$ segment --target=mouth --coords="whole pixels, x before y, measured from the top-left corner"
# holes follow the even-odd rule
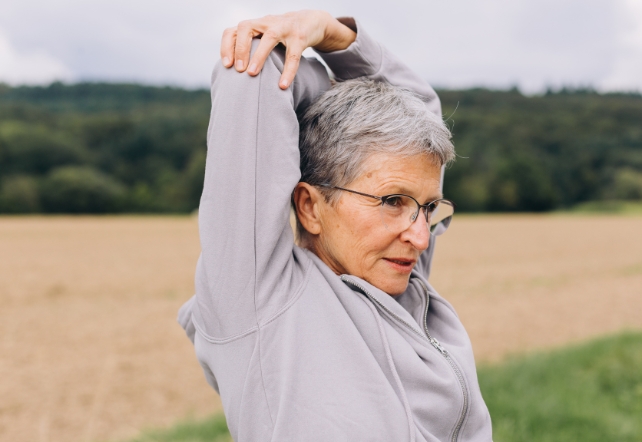
[[[401,258],[394,257],[396,258],[383,258],[392,268],[399,272],[409,274],[412,270],[416,262],[417,261],[413,259]]]

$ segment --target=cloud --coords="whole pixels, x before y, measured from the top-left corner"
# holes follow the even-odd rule
[[[69,80],[73,78],[72,72],[59,60],[41,51],[37,51],[29,53],[19,53],[0,29],[0,82],[3,82],[14,85],[19,84],[45,84],[57,80]]]
[[[623,0],[620,21],[622,25],[618,36],[619,38],[618,44],[615,50],[616,58],[610,67],[609,72],[602,80],[597,83],[598,88],[604,90],[635,90],[642,91],[642,4],[637,0]]]
[[[325,0],[321,6],[317,0],[274,0],[268,3],[258,0],[227,2],[220,0],[187,0],[168,2],[149,0],[4,0],[0,8],[0,25],[11,39],[13,54],[46,54],[53,66],[57,61],[73,79],[90,80],[127,81],[188,86],[207,86],[212,65],[218,62],[219,42],[223,29],[243,19],[291,10],[322,7],[334,15],[351,15],[357,18],[372,35],[429,81],[440,87],[509,87],[516,85],[528,92],[538,92],[549,86],[593,86],[604,90],[621,89],[642,89],[642,13],[639,0],[522,0],[394,0]],[[31,71],[21,71],[23,76],[13,75],[14,81],[30,81]]]

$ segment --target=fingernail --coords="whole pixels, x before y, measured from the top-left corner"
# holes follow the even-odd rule
[[[242,70],[244,65],[243,61],[241,60],[237,60],[236,63],[236,69],[238,70]]]
[[[228,67],[230,64],[230,59],[228,57],[224,57],[222,60],[223,65],[226,67]]]
[[[257,67],[256,63],[251,63],[248,69],[248,71],[251,73],[255,73],[257,71]]]
[[[288,82],[285,80],[281,80],[280,82],[280,86],[283,88],[287,88],[288,86]]]

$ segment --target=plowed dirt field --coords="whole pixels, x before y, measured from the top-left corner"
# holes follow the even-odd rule
[[[199,417],[221,409],[217,396],[206,384],[190,344],[175,321],[177,309],[193,293],[193,273],[199,250],[197,225],[195,217],[0,217],[0,441],[74,442],[126,438],[147,427],[167,426],[188,416]],[[440,238],[431,282],[457,309],[470,334],[478,361],[498,360],[506,354],[556,346],[627,328],[642,328],[642,217],[548,215],[544,216],[458,216],[447,235]]]

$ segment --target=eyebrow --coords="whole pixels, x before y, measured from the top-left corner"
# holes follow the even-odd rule
[[[443,198],[443,194],[442,192],[438,192],[428,197],[426,201],[422,203],[418,200],[421,204],[426,204],[436,200],[441,199]],[[397,188],[399,191],[388,193],[386,194],[404,194],[409,196],[413,196],[412,195],[408,188],[402,186]]]

